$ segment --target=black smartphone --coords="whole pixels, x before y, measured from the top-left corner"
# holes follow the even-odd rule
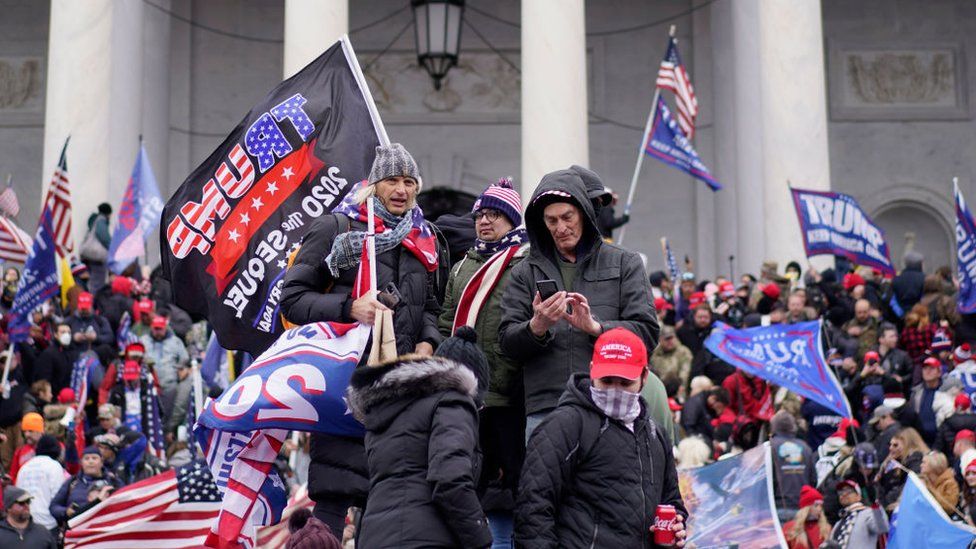
[[[558,291],[557,284],[553,279],[537,280],[536,285],[542,301],[545,301],[557,293]]]

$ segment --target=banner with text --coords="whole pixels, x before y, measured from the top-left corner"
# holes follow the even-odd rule
[[[957,184],[954,184],[956,219],[955,229],[957,249],[957,267],[959,283],[959,291],[957,299],[958,308],[961,313],[968,314],[976,312],[976,225]]]
[[[842,256],[857,264],[880,270],[886,276],[895,276],[895,270],[891,262],[889,248],[882,231],[860,207],[854,198],[844,193],[795,189],[791,190],[802,233],[807,257],[826,254]]]

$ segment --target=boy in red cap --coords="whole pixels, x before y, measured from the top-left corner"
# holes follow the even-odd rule
[[[606,547],[649,548],[653,546],[653,526],[657,505],[674,505],[678,518],[673,527],[680,547],[684,544],[686,510],[679,491],[671,441],[648,415],[647,404],[639,393],[648,377],[646,349],[641,338],[624,328],[615,328],[600,335],[595,344],[589,374],[572,374],[558,405],[542,422],[530,438],[521,478],[516,514],[516,544],[526,547]]]

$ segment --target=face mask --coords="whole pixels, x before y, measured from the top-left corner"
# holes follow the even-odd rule
[[[631,423],[636,419],[640,412],[639,393],[633,393],[619,388],[601,389],[591,386],[590,390],[592,399],[595,405],[606,415],[611,418],[619,420],[625,423]]]
[[[63,333],[58,335],[58,340],[61,345],[66,347],[66,346],[70,345],[71,341],[71,335],[66,333]]]

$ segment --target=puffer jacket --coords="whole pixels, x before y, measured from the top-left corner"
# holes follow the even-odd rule
[[[351,291],[358,269],[350,269],[340,272],[338,279],[333,279],[324,261],[340,228],[336,215],[325,215],[313,222],[292,265],[286,273],[282,288],[281,309],[285,318],[296,324],[323,321],[351,322]],[[383,289],[393,281],[401,297],[401,304],[394,312],[394,328],[398,355],[412,352],[418,342],[425,341],[437,346],[442,338],[436,326],[439,307],[432,294],[428,274],[423,265],[409,252],[398,246],[376,256],[377,289]],[[309,492],[311,499],[317,502],[330,498],[346,498],[360,506],[364,504],[368,489],[366,461],[362,438],[312,434],[310,441]],[[349,222],[349,230],[365,231],[365,224],[353,220]]]
[[[502,352],[499,335],[499,328],[502,316],[502,294],[511,280],[511,271],[521,261],[528,248],[523,248],[511,261],[481,310],[474,328],[477,334],[479,346],[485,354],[490,370],[490,382],[485,398],[485,407],[508,406],[512,404],[511,397],[520,392],[515,384],[519,381],[519,367]],[[457,307],[466,285],[487,260],[471,248],[461,261],[455,265],[447,283],[442,312],[438,320],[438,327],[442,335],[449,336],[454,322]]]
[[[590,380],[585,374],[575,374],[570,380],[557,408],[546,417],[530,438],[520,486],[516,516],[515,539],[520,548],[649,548],[655,546],[649,530],[653,525],[657,504],[671,504],[683,517],[688,515],[681,498],[671,445],[663,431],[648,418],[644,401],[632,433],[621,421],[609,418],[593,404],[590,394]]]
[[[372,548],[478,548],[490,546],[492,538],[475,491],[478,420],[473,398],[477,392],[477,382],[472,372],[458,363],[440,358],[412,357],[372,368],[363,366],[354,372],[347,395],[349,407],[367,430],[365,441],[370,475],[369,499],[359,527],[357,546]]]
[[[565,320],[558,321],[542,338],[535,337],[528,327],[533,314],[532,303],[536,290],[536,280],[553,279],[559,291],[565,290],[558,262],[558,254],[552,237],[543,220],[544,203],[537,200],[544,193],[566,193],[583,214],[583,233],[577,248],[577,270],[572,291],[586,296],[592,314],[605,331],[617,327],[625,328],[641,337],[648,350],[656,348],[660,328],[651,299],[651,287],[638,254],[602,240],[598,231],[593,208],[579,174],[573,170],[560,170],[546,175],[539,184],[526,210],[525,223],[531,245],[529,256],[512,269],[512,279],[502,297],[501,350],[523,367],[526,414],[546,411],[555,407],[571,374],[588,372],[595,339],[588,334],[574,328]]]

